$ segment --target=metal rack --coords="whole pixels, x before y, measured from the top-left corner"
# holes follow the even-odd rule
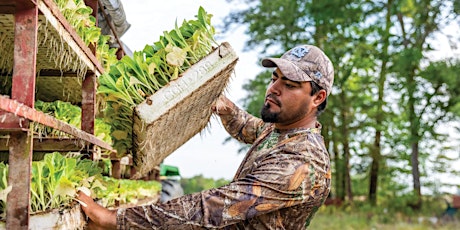
[[[51,0],[0,0],[0,50],[8,53],[1,54],[0,72],[6,82],[11,81],[11,87],[3,87],[0,91],[0,144],[0,151],[8,151],[9,172],[8,181],[14,186],[8,196],[6,210],[7,214],[6,229],[29,229],[29,207],[31,164],[34,151],[86,151],[91,157],[96,148],[102,148],[114,153],[115,151],[111,146],[94,136],[94,125],[96,110],[96,79],[103,71],[91,48],[86,46],[58,9],[55,3]],[[34,102],[41,97],[56,100],[70,101],[81,105],[82,113],[81,129],[75,127],[34,109]],[[69,134],[75,138],[61,139],[35,139],[29,127],[30,122],[37,122]],[[43,40],[42,34],[46,35],[47,39],[54,38],[53,42],[58,42],[63,56],[50,58],[47,52],[50,40]],[[85,0],[86,5],[91,7],[95,17],[97,12],[98,0]],[[53,90],[47,89],[53,80],[59,83],[58,87]],[[65,63],[55,60],[63,57],[67,58]],[[67,92],[59,91],[66,87]]]

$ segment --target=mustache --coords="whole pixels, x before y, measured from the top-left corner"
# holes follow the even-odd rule
[[[265,98],[265,100],[270,99],[276,103],[274,104],[281,105],[281,103],[274,94],[268,94]]]

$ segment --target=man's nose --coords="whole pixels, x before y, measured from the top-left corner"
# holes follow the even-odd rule
[[[280,93],[280,87],[281,81],[278,80],[274,82],[269,85],[267,89],[267,94],[272,93],[276,95],[279,95]]]

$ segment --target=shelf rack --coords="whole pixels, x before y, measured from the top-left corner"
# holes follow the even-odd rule
[[[91,158],[98,147],[115,153],[114,149],[108,144],[94,136],[94,122],[96,114],[96,78],[104,71],[93,53],[94,48],[87,47],[66,20],[52,0],[0,0],[0,82],[9,87],[3,86],[0,90],[0,143],[0,150],[8,151],[9,173],[8,180],[12,187],[7,199],[7,211],[6,229],[29,229],[29,207],[31,164],[34,151],[64,151],[81,150],[88,153]],[[68,101],[81,105],[82,113],[81,129],[75,127],[34,109],[34,100],[43,98],[50,100],[59,100]],[[61,139],[35,138],[29,127],[30,122],[37,122],[64,132],[74,137]],[[93,17],[97,14],[98,0],[85,0],[86,5],[93,8]],[[60,56],[50,57],[48,50],[56,47],[60,48]]]

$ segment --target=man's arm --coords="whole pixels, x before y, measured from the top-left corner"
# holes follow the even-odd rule
[[[254,116],[239,108],[225,96],[221,96],[217,101],[212,107],[214,113],[220,116],[223,125],[227,132],[233,137],[239,141],[248,144],[252,144],[260,133],[260,131],[265,124],[261,119]]]
[[[117,224],[123,229],[138,228],[153,228],[182,229],[187,225],[191,230],[195,226],[199,228],[219,228],[238,223],[251,218],[308,202],[311,206],[305,210],[311,210],[320,206],[323,200],[327,197],[330,179],[326,178],[327,168],[317,165],[312,165],[303,154],[282,151],[266,155],[257,165],[249,175],[222,187],[183,196],[165,203],[142,206],[118,210]],[[272,154],[276,154],[278,159],[274,158]],[[279,159],[284,159],[280,163]]]

